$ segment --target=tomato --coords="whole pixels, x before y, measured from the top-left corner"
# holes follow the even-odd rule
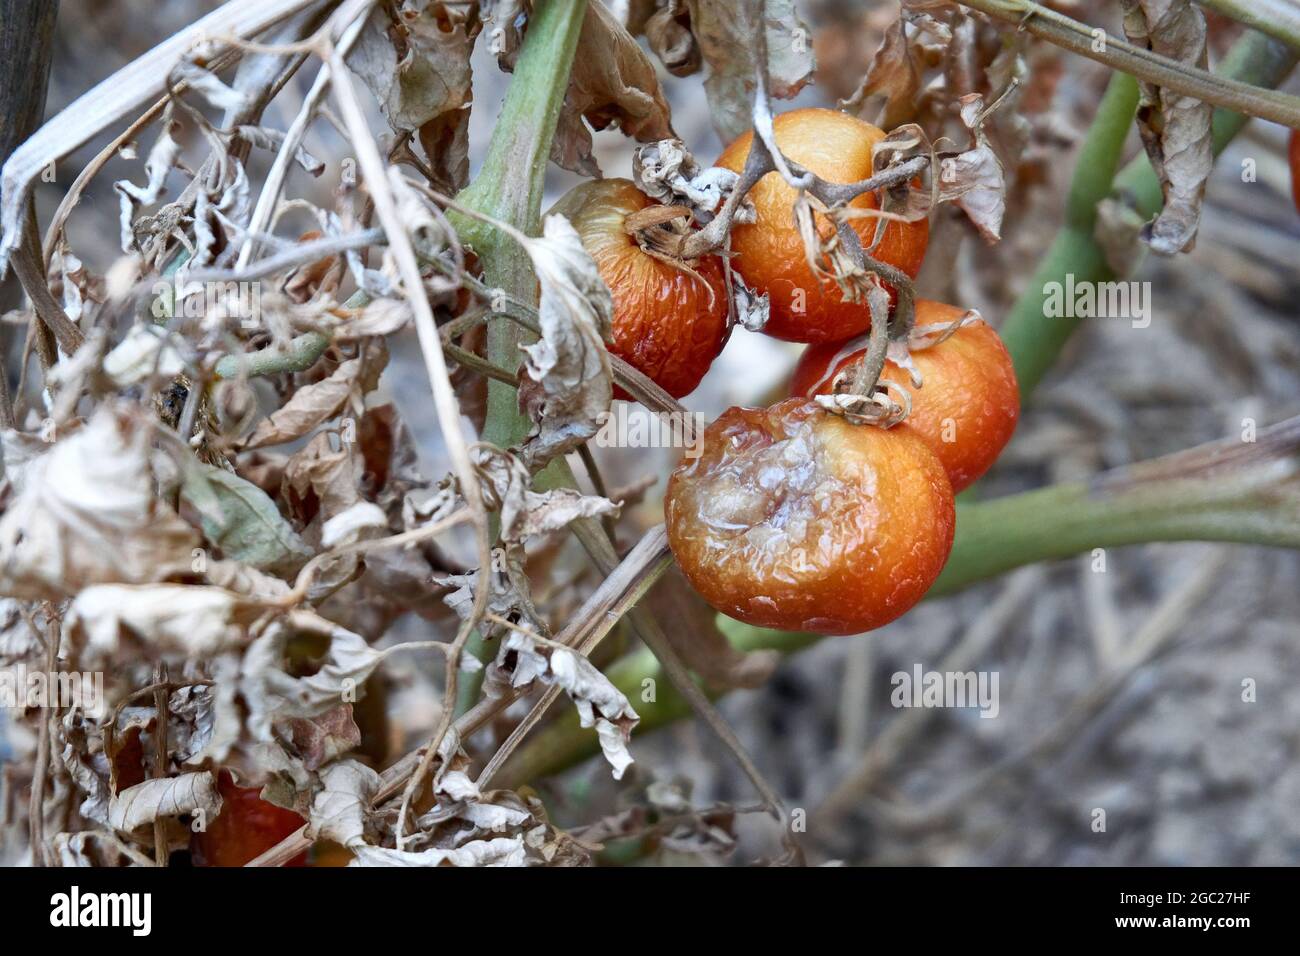
[[[1300,130],[1292,130],[1289,139],[1289,162],[1292,178],[1293,199],[1299,212],[1300,210]]]
[[[757,211],[757,222],[732,226],[732,243],[736,267],[749,286],[770,297],[771,312],[765,333],[780,339],[812,343],[843,340],[864,331],[871,323],[866,303],[845,302],[839,289],[830,279],[819,280],[807,264],[804,247],[795,225],[792,206],[797,194],[775,171],[762,178],[749,193]],[[872,175],[872,147],[886,136],[879,128],[835,110],[800,109],[775,117],[775,140],[785,156],[829,182],[855,183]],[[873,256],[916,277],[928,244],[928,221],[922,220],[913,223],[891,222]],[[753,133],[746,133],[725,149],[716,165],[740,172],[748,155]],[[874,237],[877,220],[868,216],[853,220],[853,226],[868,249]],[[875,194],[865,194],[852,201],[851,208],[873,209],[878,205]],[[831,222],[820,214],[815,217],[822,236],[833,233]]]
[[[951,550],[955,518],[953,494],[944,469],[926,443],[905,424],[889,429],[852,423],[804,399],[788,399],[769,408],[730,408],[705,430],[702,454],[684,460],[670,478],[665,500],[668,542],[689,583],[717,610],[751,625],[832,635],[855,634],[881,626],[907,611],[924,595],[939,574]]]
[[[206,830],[192,834],[191,847],[193,861],[196,866],[221,867],[241,867],[276,845],[303,826],[305,822],[298,814],[261,799],[260,788],[238,787],[229,771],[221,770],[218,777],[218,789],[223,801],[222,810],[215,819],[209,821]],[[306,866],[307,855],[304,851],[285,866]]]
[[[908,372],[888,361],[880,377],[900,383],[911,394],[911,411],[906,423],[927,441],[943,465],[956,492],[968,487],[988,470],[1010,440],[1019,416],[1019,390],[1009,354],[995,331],[981,319],[961,327],[948,338],[932,346],[914,350],[910,355],[922,379],[922,387],[914,387]],[[866,353],[865,336],[847,342],[810,346],[800,358],[791,383],[791,394],[803,397],[830,393],[835,375]],[[946,325],[963,317],[963,309],[927,300],[916,301],[917,325]]]
[[[678,399],[694,390],[724,346],[729,334],[727,297],[721,261],[715,256],[702,257],[687,271],[645,252],[624,227],[626,216],[655,204],[631,182],[620,178],[585,182],[565,195],[552,210],[569,218],[612,294],[614,306],[613,331],[611,349]],[[615,398],[629,398],[620,390],[616,390]]]

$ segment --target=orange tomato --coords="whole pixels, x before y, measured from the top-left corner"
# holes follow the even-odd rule
[[[871,322],[866,304],[846,302],[837,286],[829,280],[819,281],[807,264],[804,247],[796,228],[792,208],[797,193],[774,171],[762,178],[749,193],[757,211],[757,222],[732,226],[732,243],[736,267],[749,286],[770,297],[771,313],[765,333],[780,339],[813,343],[844,340],[865,330]],[[854,183],[872,176],[872,147],[886,136],[879,128],[843,113],[825,109],[797,109],[774,118],[775,141],[786,156],[829,182]],[[928,244],[928,221],[922,220],[912,223],[890,222],[873,257],[916,277]],[[749,153],[753,133],[746,133],[725,149],[716,165],[740,172]],[[874,238],[877,219],[862,216],[852,222],[866,249]],[[878,204],[874,194],[865,194],[852,201],[851,208],[874,209]],[[834,232],[829,220],[819,215],[815,219],[823,237]]]
[[[727,298],[721,262],[714,255],[701,258],[689,272],[646,253],[624,227],[626,216],[655,204],[631,182],[620,178],[584,182],[564,196],[551,211],[570,219],[613,297],[614,311],[611,349],[678,399],[694,390],[724,346],[729,335]],[[629,398],[620,390],[615,391],[615,398]]]
[[[955,518],[953,493],[943,468],[925,442],[904,424],[891,429],[853,424],[803,399],[790,399],[768,408],[730,408],[706,429],[701,456],[684,460],[670,478],[665,500],[667,540],[688,581],[714,609],[756,626],[841,635],[876,629],[910,609],[934,583],[951,550]]]
[[[965,489],[988,470],[1010,440],[1019,416],[1019,392],[1010,356],[993,328],[981,320],[963,326],[941,343],[911,352],[912,360],[922,377],[922,387],[913,387],[909,372],[888,361],[880,378],[895,381],[910,392],[912,404],[907,422],[930,446],[946,470],[955,492]],[[858,338],[849,342],[810,346],[800,358],[791,383],[791,394],[803,397],[830,393],[835,376],[865,354],[866,342]],[[917,325],[947,324],[961,318],[965,310],[929,300],[916,301]]]

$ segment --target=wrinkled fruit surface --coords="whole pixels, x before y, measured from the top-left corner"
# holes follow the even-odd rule
[[[911,352],[912,360],[922,377],[922,387],[913,387],[909,372],[888,361],[880,378],[895,381],[908,390],[912,402],[907,424],[925,440],[944,466],[955,493],[963,490],[984,474],[992,465],[1011,438],[1019,417],[1019,391],[1009,353],[992,327],[981,321],[966,325],[938,344]],[[799,360],[791,385],[791,394],[802,397],[830,393],[835,375],[865,354],[865,341],[810,346]],[[935,302],[920,299],[916,304],[917,324],[948,323],[959,319],[965,310]]]
[[[797,193],[775,172],[767,174],[749,193],[757,211],[757,222],[733,226],[732,241],[736,267],[749,286],[770,296],[771,317],[763,332],[781,339],[812,343],[844,340],[865,330],[871,322],[866,304],[845,302],[837,286],[830,280],[819,281],[807,264],[804,246],[795,225],[792,207]],[[879,128],[833,109],[798,109],[775,117],[775,140],[785,155],[829,182],[853,183],[872,176],[872,147],[886,136]],[[913,223],[891,222],[873,256],[915,277],[922,263],[928,242],[928,221],[922,220]],[[724,150],[716,165],[740,172],[748,155],[753,135],[747,132]],[[865,248],[870,248],[878,220],[864,217],[852,220]],[[855,198],[850,208],[873,209],[878,205],[874,193]],[[822,215],[815,216],[822,237],[833,234],[833,225]]]
[[[729,334],[727,299],[721,262],[714,256],[702,257],[692,268],[696,276],[644,252],[624,227],[626,216],[652,205],[652,201],[626,179],[605,179],[585,182],[566,194],[551,211],[570,219],[613,297],[614,309],[612,350],[677,398],[694,390],[726,343]],[[615,398],[629,398],[620,390],[616,390]]]
[[[716,610],[756,626],[830,634],[853,634],[879,627],[910,609],[932,585],[950,554],[955,520],[952,491],[942,466],[925,443],[905,425],[887,431],[870,425],[854,425],[804,400],[790,399],[768,408],[729,408],[707,429],[701,456],[685,459],[670,478],[665,503],[668,537],[675,559],[692,585]]]
[[[215,819],[209,822],[206,831],[192,834],[191,849],[194,865],[214,867],[241,867],[273,847],[303,826],[305,821],[297,814],[261,799],[260,788],[238,787],[229,772],[222,770],[218,776],[218,789],[223,801],[222,810]],[[307,856],[305,852],[285,865],[291,866],[306,866]]]

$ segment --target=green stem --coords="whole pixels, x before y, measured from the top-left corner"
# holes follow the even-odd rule
[[[1116,279],[1094,237],[1097,203],[1114,192],[1130,198],[1139,213],[1148,218],[1159,212],[1163,199],[1160,186],[1144,154],[1137,157],[1115,176],[1115,171],[1136,106],[1136,85],[1130,77],[1114,75],[1081,151],[1070,189],[1066,220],[1023,293],[999,331],[1013,359],[1023,401],[1029,397],[1080,323],[1079,318],[1047,318],[1044,304],[1054,284],[1063,286],[1072,274],[1076,285]],[[1282,81],[1296,63],[1296,55],[1281,44],[1257,33],[1249,33],[1235,44],[1220,64],[1220,73],[1248,82],[1269,85]],[[1249,118],[1237,113],[1216,109],[1213,122],[1213,149],[1217,156],[1241,130]]]
[[[1197,540],[1300,547],[1300,418],[1260,434],[1258,443],[1223,442],[1149,462],[1093,482],[1056,486],[958,508],[958,537],[947,567],[926,598],[940,597],[1027,564],[1138,543]],[[576,718],[568,715],[532,735],[502,771],[498,784],[511,787],[559,771],[598,751],[596,735],[579,727]],[[637,732],[645,732],[688,715],[689,707],[673,688],[652,653],[641,649],[606,667],[605,674],[630,699],[641,718]],[[819,635],[766,630],[719,616],[719,623],[733,645],[743,651],[770,649],[791,654],[820,640]]]
[[[538,232],[547,165],[587,5],[573,0],[541,0],[534,6],[508,91],[479,176],[457,196],[459,203],[534,236]],[[471,247],[479,258],[485,283],[531,305],[537,302],[537,283],[527,254],[513,239],[484,222],[452,212],[449,216],[462,241]],[[490,378],[483,440],[504,449],[521,443],[531,424],[519,409],[515,385]],[[504,316],[492,316],[487,325],[487,362],[506,370],[518,369],[523,335],[520,325]],[[480,696],[482,671],[461,674],[456,714],[465,713]],[[484,659],[487,649],[480,633],[472,634],[463,653]]]

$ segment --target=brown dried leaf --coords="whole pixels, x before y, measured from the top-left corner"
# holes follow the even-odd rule
[[[1140,94],[1137,118],[1142,141],[1163,190],[1164,206],[1145,231],[1144,237],[1156,253],[1170,255],[1189,250],[1194,246],[1206,184],[1213,165],[1211,126],[1213,111],[1212,105],[1144,82],[1139,84]],[[1130,41],[1168,57],[1206,70],[1208,65],[1205,14],[1189,0],[1124,0],[1124,30]]]
[[[244,443],[245,450],[294,441],[339,413],[353,395],[364,395],[374,389],[388,360],[387,349],[382,339],[376,338],[368,341],[361,355],[342,363],[328,378],[301,388],[282,406],[261,422]]]
[[[592,437],[599,428],[601,414],[608,410],[612,395],[609,355],[604,344],[610,334],[613,308],[611,295],[572,225],[563,216],[553,215],[545,220],[543,237],[525,240],[541,289],[539,315],[542,337],[537,343],[525,347],[527,376],[541,388],[521,391],[520,401],[536,425],[521,449],[524,460],[534,470]]]
[[[156,479],[150,461],[150,428],[128,408],[104,404],[81,430],[55,443],[50,451],[22,466],[18,495],[0,519],[0,589],[5,595],[31,600],[62,599],[91,584],[120,582],[139,583],[162,580],[173,574],[188,572],[199,538],[192,528],[156,496]]]
[[[541,493],[531,491],[531,476],[526,467],[517,457],[498,450],[480,446],[476,456],[476,466],[485,482],[488,500],[500,511],[502,541],[521,542],[532,536],[560,530],[577,518],[619,514],[619,505],[602,497],[584,495],[572,489],[560,488]]]
[[[223,803],[211,772],[203,771],[183,774],[177,777],[149,780],[131,787],[112,797],[108,811],[108,822],[116,830],[129,831],[159,818],[178,816],[200,810],[208,820],[213,820],[220,812]]]
[[[691,30],[711,71],[705,83],[715,129],[724,142],[730,142],[750,128],[753,97],[756,88],[751,0],[687,0],[690,13]],[[798,15],[793,0],[762,0],[763,22],[767,46],[770,95],[782,99],[792,98],[809,82],[815,69],[810,32]]]
[[[600,170],[592,154],[592,139],[583,119],[598,131],[617,122],[624,133],[644,142],[673,136],[670,108],[660,88],[654,65],[635,39],[599,1],[588,5],[571,74],[570,83],[553,142],[551,157],[557,164],[586,176],[600,176]]]
[[[361,732],[353,717],[353,704],[347,703],[314,718],[295,718],[288,722],[289,738],[307,770],[314,771],[359,746],[361,742]]]
[[[843,107],[855,113],[868,98],[876,95],[884,97],[880,126],[888,130],[915,118],[917,95],[921,85],[921,68],[913,53],[911,40],[914,36],[903,12],[889,27],[858,91]]]

